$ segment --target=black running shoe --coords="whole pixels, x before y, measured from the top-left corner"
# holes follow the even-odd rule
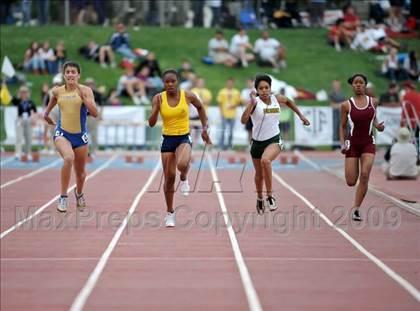
[[[355,221],[362,221],[362,219],[359,213],[359,210],[357,209],[355,209],[352,215],[352,219]]]
[[[256,207],[257,211],[257,213],[261,215],[264,214],[265,208],[263,199],[257,199]]]
[[[275,211],[277,208],[276,201],[272,196],[268,196],[267,199],[267,204],[269,208],[270,211]]]

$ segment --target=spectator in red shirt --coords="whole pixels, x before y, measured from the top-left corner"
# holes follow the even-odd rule
[[[414,134],[416,141],[417,150],[419,151],[419,136],[420,128],[418,123],[416,123],[415,115],[414,110],[416,113],[418,118],[420,118],[420,93],[416,91],[414,83],[409,80],[403,83],[405,93],[402,99],[403,105],[405,101],[406,102],[411,104],[406,105],[407,115],[406,117],[403,109],[401,120],[401,127],[408,125],[406,118],[407,117],[411,120],[410,124],[411,128],[414,132]],[[420,159],[419,157],[417,165],[420,165]]]
[[[357,29],[360,25],[360,21],[359,17],[355,14],[354,9],[352,6],[349,5],[344,7],[343,11],[344,17],[343,15],[344,23],[344,29],[348,36],[350,36],[352,40],[356,34]]]
[[[350,45],[352,41],[351,37],[350,37],[344,27],[344,20],[340,17],[331,28],[330,28],[328,36],[328,40],[329,44],[333,45],[337,51],[341,51],[341,47],[344,47],[345,45],[350,46]]]
[[[420,93],[416,91],[414,84],[412,81],[405,81],[403,84],[404,89],[405,93],[402,99],[403,102],[407,102],[410,103],[407,107],[407,111],[408,115],[411,120],[411,124],[412,128],[415,128],[416,126],[414,118],[415,116],[413,110],[413,108],[416,112],[418,117],[420,118]],[[402,124],[405,125],[406,123],[406,119],[403,111],[402,120]]]

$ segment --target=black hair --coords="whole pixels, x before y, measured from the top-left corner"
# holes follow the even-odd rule
[[[344,19],[342,18],[338,18],[335,23],[336,26],[338,26],[343,23],[344,23]]]
[[[170,68],[172,69],[168,69],[163,72],[162,76],[162,80],[164,80],[165,76],[168,74],[172,74],[176,75],[178,81],[180,79],[178,71],[176,69]]]
[[[355,74],[347,80],[348,84],[352,85],[353,82],[356,77],[361,77],[364,81],[367,86],[368,81],[366,76],[365,75],[360,73],[357,73]]]
[[[271,86],[272,79],[266,74],[257,74],[255,78],[254,86],[257,91],[258,87],[258,86],[261,81],[265,81],[266,82]]]
[[[81,73],[81,67],[77,62],[69,61],[68,61],[63,64],[63,73],[64,73],[67,67],[72,67],[76,68],[79,74]]]

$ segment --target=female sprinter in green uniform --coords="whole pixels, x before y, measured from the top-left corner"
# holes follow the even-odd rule
[[[152,128],[156,123],[160,113],[163,122],[161,152],[161,156],[164,174],[164,191],[167,208],[167,214],[165,218],[165,223],[167,227],[174,227],[176,221],[173,207],[174,187],[176,175],[176,169],[180,170],[181,191],[184,195],[188,195],[189,191],[189,186],[187,178],[191,157],[191,147],[192,143],[189,131],[189,102],[197,109],[202,126],[202,131],[201,135],[203,140],[206,144],[212,144],[207,131],[207,118],[205,110],[201,102],[194,93],[187,91],[182,91],[178,89],[179,77],[178,72],[172,68],[164,72],[162,77],[165,91],[156,95],[153,99],[152,106],[152,112],[149,120],[149,124]]]
[[[57,149],[64,161],[61,173],[61,193],[57,209],[61,212],[66,212],[68,208],[68,199],[67,194],[72,167],[74,166],[76,177],[76,185],[75,192],[77,208],[82,209],[86,207],[86,203],[83,194],[83,189],[86,177],[85,168],[88,150],[88,139],[86,131],[86,123],[87,111],[89,111],[91,117],[96,117],[98,113],[91,88],[78,84],[80,77],[81,70],[80,65],[74,62],[66,62],[63,66],[63,74],[65,81],[65,85],[52,88],[52,96],[44,114],[44,118],[48,124],[55,125],[54,121],[48,116],[55,105],[58,104],[60,113],[54,136],[55,145]]]
[[[250,152],[255,170],[255,182],[257,194],[257,202],[256,206],[258,214],[263,214],[265,209],[263,198],[263,185],[265,182],[267,199],[266,200],[270,211],[276,210],[277,206],[274,198],[272,195],[272,170],[271,163],[279,155],[282,148],[282,142],[280,136],[279,122],[280,116],[280,103],[284,103],[297,114],[306,127],[311,124],[302,114],[292,100],[282,95],[271,95],[271,79],[268,75],[262,74],[256,76],[254,84],[257,93],[254,91],[250,93],[251,100],[242,115],[241,122],[245,125],[251,117],[253,123],[252,134],[251,148]]]

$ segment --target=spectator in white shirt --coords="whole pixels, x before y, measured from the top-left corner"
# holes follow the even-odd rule
[[[223,64],[229,67],[233,67],[236,63],[237,59],[229,53],[229,48],[228,43],[225,39],[222,31],[216,31],[214,38],[210,39],[208,45],[208,53],[211,58],[215,64]]]
[[[55,60],[56,62],[56,57],[54,51],[50,46],[49,42],[45,41],[42,46],[39,50],[39,55],[41,59],[44,63],[47,70],[49,74],[55,74],[59,71],[57,71]]]
[[[252,44],[250,44],[249,39],[244,29],[242,27],[239,31],[239,33],[234,35],[231,41],[230,48],[230,52],[232,55],[240,60],[243,67],[248,67],[248,62],[254,60],[255,58],[253,54],[252,53],[248,53],[248,49],[252,50]]]
[[[254,52],[257,53],[261,62],[260,64],[263,65],[269,63],[274,69],[285,68],[286,66],[286,59],[285,50],[277,39],[271,38],[270,39],[268,31],[262,31],[261,38],[257,39],[255,43]]]
[[[389,180],[396,179],[417,179],[419,173],[419,169],[416,165],[417,161],[417,153],[414,144],[410,142],[410,133],[408,129],[404,127],[399,129],[398,133],[397,142],[391,147],[390,152],[390,157],[389,162],[385,162],[382,167],[383,171]]]
[[[131,98],[134,104],[138,105],[142,104],[146,104],[150,103],[146,95],[146,88],[144,82],[134,75],[134,69],[129,67],[126,70],[124,74],[119,78],[117,86],[117,94],[120,96],[127,96]]]
[[[386,47],[379,45],[375,38],[375,33],[366,28],[363,24],[362,26],[361,26],[357,29],[357,33],[351,45],[350,44],[351,49],[356,50],[366,51],[381,52],[385,52],[384,48]]]

